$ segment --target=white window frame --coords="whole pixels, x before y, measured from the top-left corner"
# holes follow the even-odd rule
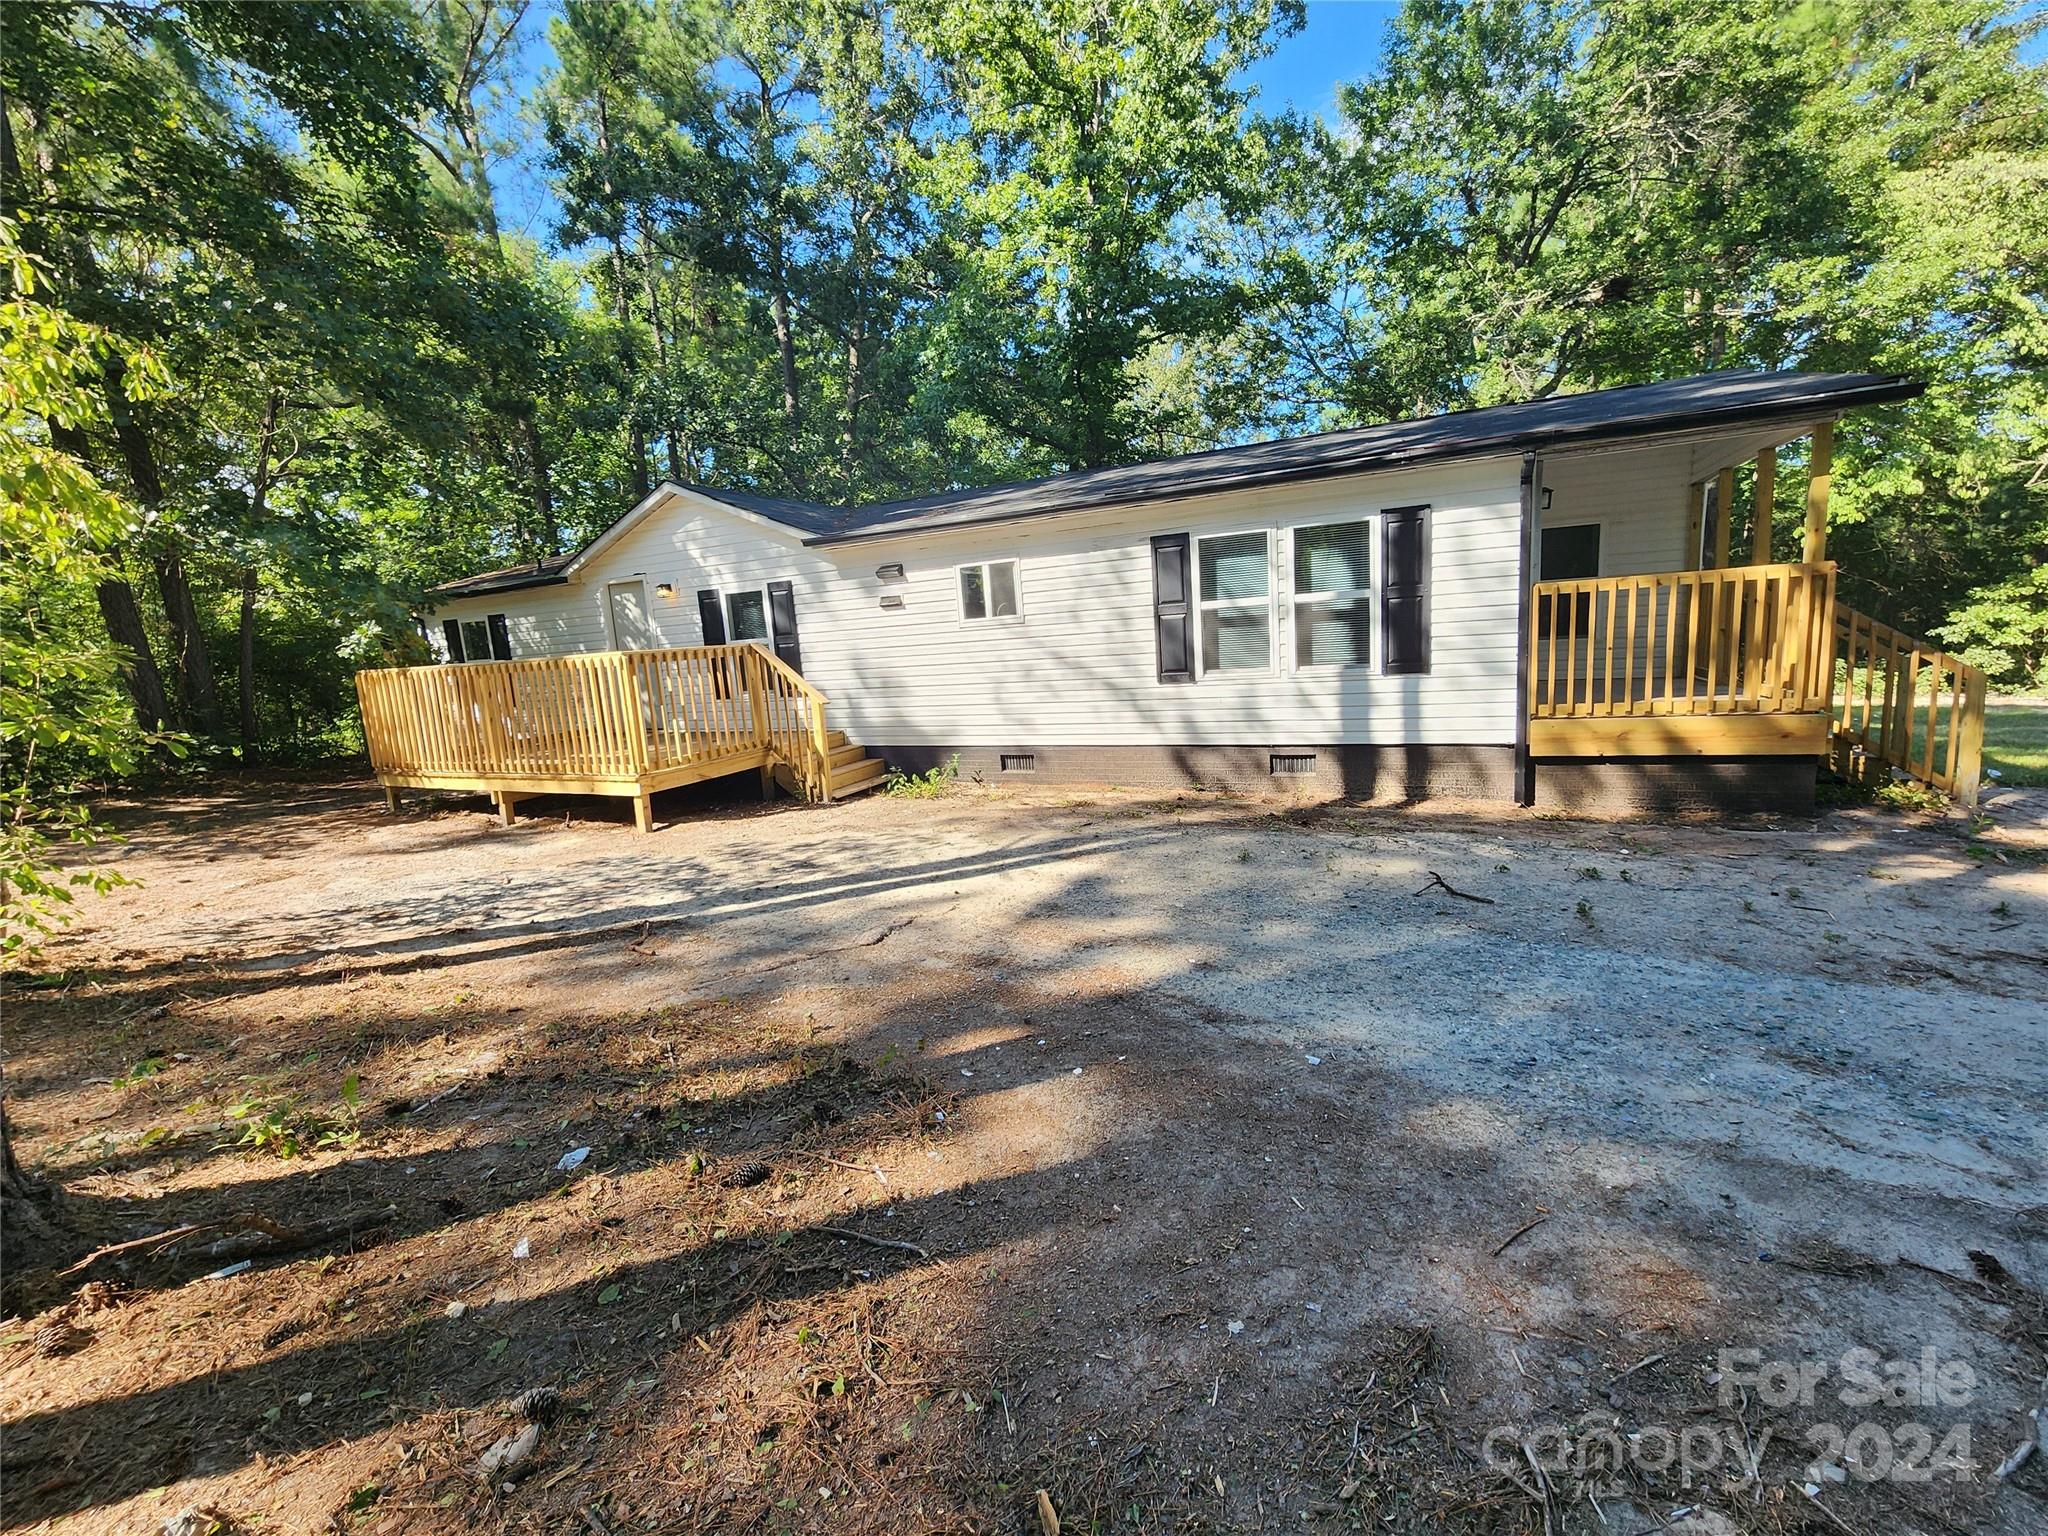
[[[1026,612],[1021,558],[1013,555],[961,563],[954,568],[954,592],[959,623],[964,626],[1005,625],[1023,623]],[[1013,567],[1018,612],[1012,615],[997,615],[991,612],[979,618],[970,617],[966,611],[962,573],[978,568],[982,573],[984,595],[992,609],[992,589],[988,574],[990,567],[1006,563]]]
[[[479,662],[489,662],[493,660],[489,634],[489,614],[457,620],[462,630],[462,643],[463,649],[462,664],[473,664]],[[482,656],[471,656],[468,629],[470,625],[479,625],[486,632]]]
[[[1380,514],[1377,510],[1356,515],[1323,518],[1287,526],[1282,559],[1287,578],[1287,641],[1290,675],[1312,675],[1343,672],[1377,674],[1383,669],[1383,605],[1380,599],[1384,573]],[[1295,590],[1295,536],[1300,530],[1356,524],[1366,524],[1372,582],[1368,588],[1305,592]],[[1364,662],[1301,663],[1298,636],[1298,611],[1305,601],[1324,601],[1362,595],[1368,602],[1371,621],[1370,658]]]
[[[1196,680],[1213,675],[1220,680],[1273,678],[1279,674],[1280,625],[1278,611],[1280,573],[1277,563],[1280,531],[1272,526],[1220,530],[1192,535],[1190,583],[1194,600],[1192,646]],[[1220,669],[1211,674],[1206,664],[1202,616],[1211,611],[1254,608],[1258,599],[1208,599],[1203,596],[1201,546],[1207,541],[1242,537],[1254,534],[1265,539],[1268,568],[1268,589],[1264,599],[1268,614],[1269,650],[1265,667],[1257,669]]]
[[[728,643],[751,643],[773,647],[773,620],[766,583],[756,586],[745,586],[722,589],[720,596]],[[749,637],[744,641],[737,636],[731,599],[742,595],[756,595],[760,598],[764,633],[758,637]]]

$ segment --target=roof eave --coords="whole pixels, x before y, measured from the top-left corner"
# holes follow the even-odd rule
[[[554,585],[567,584],[568,578],[559,571],[491,582],[486,585],[467,586],[452,584],[428,589],[428,596],[449,601]]]
[[[1171,486],[1135,491],[1125,496],[931,523],[861,528],[805,537],[806,547],[838,546],[930,535],[1059,515],[1144,505],[1285,483],[1307,482],[1346,475],[1519,454],[1526,451],[1632,439],[1707,428],[1836,417],[1850,409],[1916,398],[1927,388],[1923,381],[1894,376],[1858,389],[1836,391],[1806,402],[1768,402],[1712,408],[1629,423],[1597,423],[1504,434],[1497,439],[1436,450],[1391,451],[1317,465],[1286,467],[1219,477],[1198,486]]]

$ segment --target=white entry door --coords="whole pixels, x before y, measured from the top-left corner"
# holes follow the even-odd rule
[[[606,593],[611,646],[617,650],[655,648],[656,640],[648,615],[644,581],[636,580],[608,583]]]

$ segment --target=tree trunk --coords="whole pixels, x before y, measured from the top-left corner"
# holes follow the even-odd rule
[[[238,667],[240,731],[245,763],[253,761],[258,743],[258,727],[255,686],[255,618],[258,587],[255,566],[244,566],[241,575],[241,592],[238,631]]]
[[[539,522],[542,551],[547,558],[558,555],[560,546],[560,530],[553,503],[550,470],[533,408],[529,407],[520,412],[519,419],[532,485],[533,504]]]
[[[96,595],[109,640],[126,652],[121,661],[122,678],[143,729],[162,730],[170,718],[165,690],[133,590],[126,579],[111,569],[96,585]],[[90,446],[83,431],[51,422],[49,428],[53,446],[91,470]],[[101,557],[111,559],[112,551],[99,550]]]
[[[95,584],[98,604],[109,639],[126,653],[121,662],[122,677],[135,707],[137,719],[145,730],[161,730],[171,719],[167,698],[132,587],[121,576],[111,575]]]
[[[616,319],[619,329],[618,353],[621,370],[622,405],[627,402],[635,388],[637,367],[631,337],[631,316],[628,298],[624,247],[620,236],[614,235],[610,242],[616,302]],[[645,434],[636,416],[629,415],[626,425],[632,482],[636,502],[645,498],[651,491],[651,479],[648,468]]]
[[[221,722],[217,688],[176,532],[167,529],[158,533],[158,546],[151,555],[165,614],[173,633],[182,702],[192,724],[209,735],[219,732]],[[149,434],[136,417],[123,385],[124,366],[117,357],[105,366],[102,376],[104,393],[122,454],[138,500],[150,511],[159,511],[164,496]]]
[[[14,1157],[4,1098],[4,1083],[0,1083],[0,1244],[4,1244],[8,1259],[3,1280],[6,1299],[0,1303],[12,1311],[25,1272],[56,1232],[50,1209],[57,1192],[53,1187],[31,1178]]]
[[[772,266],[773,288],[771,306],[783,388],[783,414],[793,434],[800,424],[800,394],[784,259],[779,234],[775,246]]]
[[[219,735],[222,723],[217,685],[205,643],[187,570],[173,535],[166,535],[166,542],[150,555],[165,613],[173,633],[182,702],[190,724],[205,735]]]

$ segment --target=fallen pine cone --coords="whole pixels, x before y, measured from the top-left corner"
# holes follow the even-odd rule
[[[76,1352],[91,1341],[93,1334],[61,1320],[42,1324],[33,1334],[33,1346],[36,1353],[43,1358],[57,1358]]]
[[[748,1188],[760,1184],[770,1177],[772,1170],[767,1164],[756,1161],[748,1161],[740,1164],[730,1171],[722,1181],[723,1186],[730,1189]]]
[[[552,1422],[559,1414],[561,1407],[561,1397],[557,1390],[548,1386],[540,1386],[522,1392],[513,1400],[512,1408],[518,1416],[532,1423],[543,1424]]]

